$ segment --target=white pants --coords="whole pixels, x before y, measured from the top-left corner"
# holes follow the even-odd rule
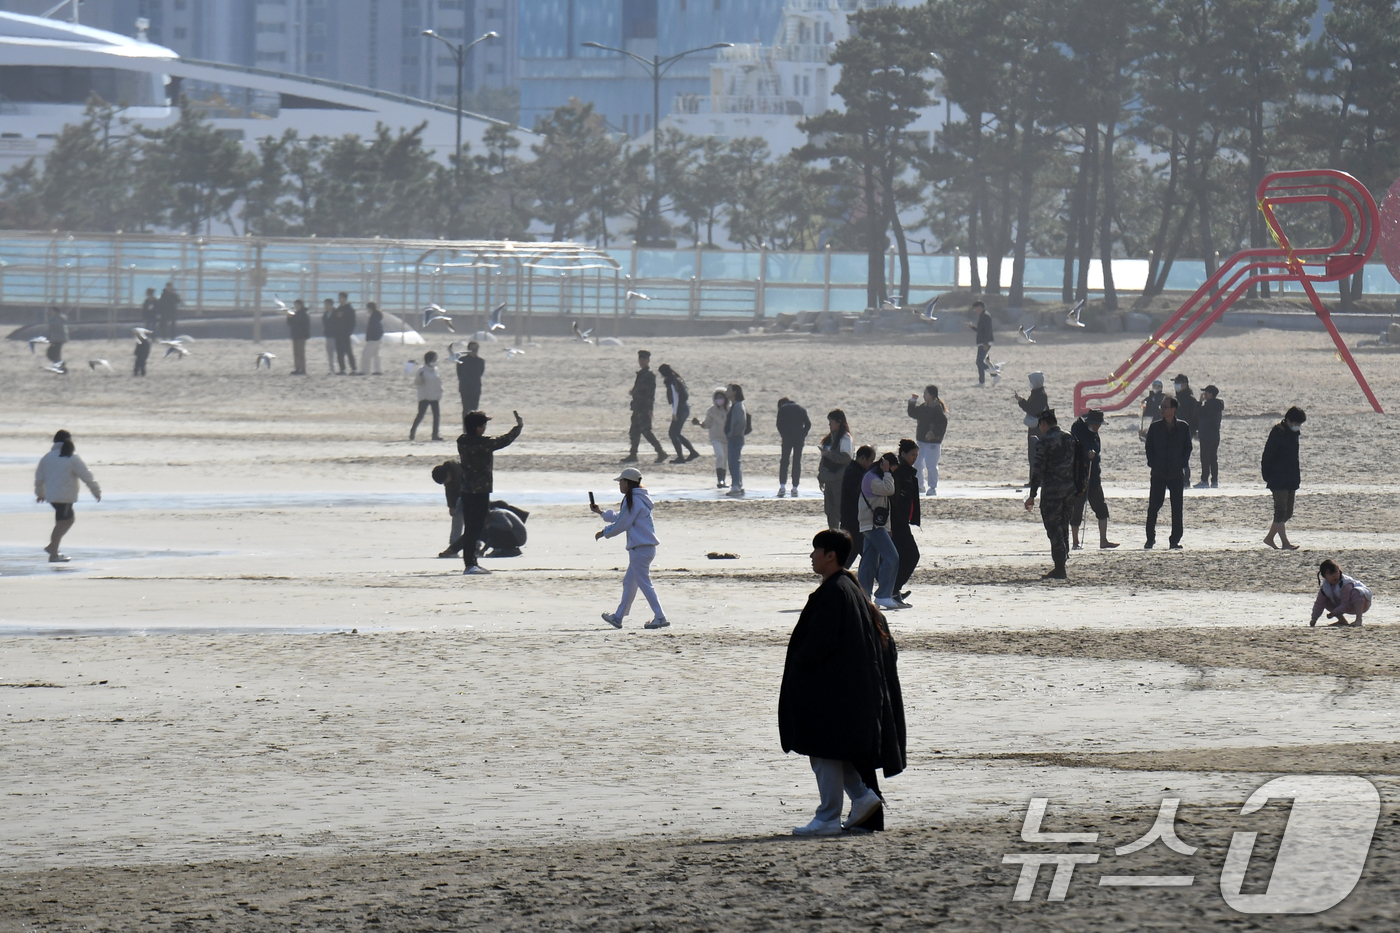
[[[643,546],[629,549],[629,565],[624,577],[623,586],[623,596],[615,615],[620,620],[629,613],[639,588],[656,618],[664,618],[664,613],[650,578],[650,567],[655,557],[656,546]]]
[[[855,767],[847,761],[809,756],[809,760],[818,784],[820,803],[815,815],[817,820],[827,822],[840,819],[843,811],[843,790],[853,803],[868,792]]]
[[[914,464],[917,480],[922,476],[921,484],[930,494],[936,491],[939,477],[938,466],[941,456],[941,443],[918,442],[919,455]]]
[[[364,373],[382,374],[381,368],[380,351],[382,340],[367,341],[364,345],[360,371]]]

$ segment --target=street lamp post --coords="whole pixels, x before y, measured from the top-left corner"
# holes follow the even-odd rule
[[[432,29],[422,30],[422,35],[440,41],[452,51],[456,65],[456,124],[454,185],[457,191],[457,197],[454,202],[454,219],[460,202],[462,154],[462,126],[463,114],[462,101],[464,65],[466,54],[482,41],[499,38],[499,34],[494,31],[487,32],[468,44],[454,44]]]
[[[624,49],[606,46],[592,41],[581,43],[585,47],[618,53],[626,56],[639,64],[651,73],[653,86],[653,108],[651,160],[653,189],[647,211],[649,229],[646,233],[653,241],[658,239],[660,188],[656,156],[659,138],[659,88],[661,79],[669,68],[685,56],[701,52],[732,47],[734,43],[722,42],[686,50],[663,59],[654,54],[649,60]]]

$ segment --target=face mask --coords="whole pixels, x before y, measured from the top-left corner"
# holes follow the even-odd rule
[[[1300,432],[1300,425],[1290,423],[1288,426],[1290,430],[1296,433]]]
[[[1182,392],[1186,387],[1182,384],[1178,383],[1174,385],[1174,391],[1178,393]]]

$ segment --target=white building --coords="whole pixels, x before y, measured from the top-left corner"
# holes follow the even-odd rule
[[[169,124],[179,116],[173,104],[183,90],[202,102],[213,124],[255,152],[257,139],[295,129],[302,136],[372,135],[381,122],[395,132],[425,123],[424,144],[445,162],[454,149],[457,115],[453,107],[359,86],[276,71],[182,58],[170,49],[151,42],[57,20],[0,12],[0,172],[47,152],[64,125],[81,122],[88,97],[93,92],[126,108],[122,116],[153,129]],[[493,120],[469,113],[462,118],[462,141],[476,153],[483,152],[482,136]],[[515,129],[525,158],[534,134]]]

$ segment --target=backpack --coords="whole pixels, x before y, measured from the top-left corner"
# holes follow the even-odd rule
[[[744,434],[747,436],[752,433],[753,429],[752,418],[751,414],[746,411],[746,422]]]

